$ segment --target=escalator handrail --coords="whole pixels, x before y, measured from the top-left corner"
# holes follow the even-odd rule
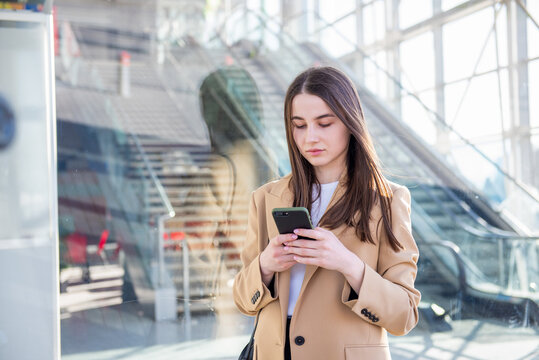
[[[460,254],[461,251],[459,246],[454,243],[450,241],[444,240],[431,240],[429,241],[421,242],[421,245],[425,245],[431,247],[437,246],[442,247],[448,249],[453,256],[457,264],[458,273],[457,275],[459,286],[459,290],[466,292],[467,287],[469,286],[468,283],[466,270],[466,266]]]
[[[448,249],[453,256],[457,263],[459,288],[464,294],[468,293],[469,289],[477,291],[494,296],[498,299],[500,294],[504,294],[503,288],[499,287],[499,293],[490,292],[475,288],[468,280],[467,272],[466,268],[467,266],[461,255],[461,251],[459,246],[450,241],[444,240],[431,240],[422,242],[419,244],[423,246],[425,245],[431,247],[431,248],[437,246]],[[535,302],[532,298],[526,296],[516,295],[511,294],[507,295],[513,299],[518,299],[530,301]]]

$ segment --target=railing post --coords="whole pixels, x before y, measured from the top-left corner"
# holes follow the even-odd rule
[[[120,92],[121,96],[126,97],[130,97],[130,69],[131,57],[129,53],[122,50],[120,58]]]
[[[184,313],[184,322],[186,338],[187,341],[191,340],[191,323],[190,300],[190,288],[189,259],[189,251],[186,237],[182,241],[183,270],[183,291]]]
[[[163,215],[157,217],[157,223],[158,227],[157,232],[157,254],[153,254],[157,256],[157,277],[153,276],[155,297],[155,321],[163,321],[175,320],[177,317],[177,304],[176,300],[177,292],[167,275],[165,267],[164,244],[164,240],[165,228],[164,224],[165,220],[169,218],[169,214]]]
[[[165,263],[164,254],[164,236],[165,232],[164,227],[164,222],[165,218],[168,218],[168,215],[164,216],[159,216],[158,219],[158,287],[162,288],[164,284]]]
[[[505,270],[505,266],[504,245],[504,239],[500,238],[498,238],[498,256],[499,276],[500,286],[505,288],[509,288],[509,283],[506,284]]]

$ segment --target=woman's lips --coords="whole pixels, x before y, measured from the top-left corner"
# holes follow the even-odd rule
[[[308,153],[311,155],[315,156],[320,154],[324,150],[318,149],[310,149],[312,150],[307,150],[307,154]]]

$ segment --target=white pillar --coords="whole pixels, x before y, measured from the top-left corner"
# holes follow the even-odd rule
[[[391,45],[389,48],[385,48],[386,54],[387,69],[396,80],[400,81],[401,76],[400,65],[400,42],[395,41],[393,40],[398,38],[399,30],[399,17],[398,19],[399,0],[385,0],[386,38]],[[400,104],[401,92],[400,87],[388,78],[384,78],[387,88],[387,94],[383,95],[392,102],[395,102],[394,109],[400,116],[401,112],[401,108]]]
[[[357,47],[361,49],[364,45],[364,35],[363,12],[363,6],[361,0],[356,0],[356,14],[355,12],[356,20],[356,43]],[[363,56],[360,52],[356,51],[354,55],[354,62],[353,67],[356,74],[358,78],[361,82],[365,82],[364,60]]]
[[[52,17],[49,13],[0,12],[0,89],[13,109],[15,116],[15,138],[9,146],[0,150],[0,359],[32,359],[55,360],[60,359],[59,320],[59,310],[57,185],[54,59]]]
[[[509,91],[510,96],[511,136],[511,150],[513,163],[510,167],[510,172],[518,179],[529,184],[533,184],[533,158],[530,134],[529,101],[527,51],[527,33],[526,24],[527,18],[525,12],[513,1],[507,3],[508,37]],[[526,0],[520,0],[525,6]]]
[[[433,29],[434,62],[435,82],[435,110],[445,121],[445,111],[444,64],[443,41],[442,24],[438,22]],[[447,154],[450,150],[450,143],[448,131],[441,124],[437,124],[436,129],[436,148],[443,154]],[[433,0],[433,16],[442,13],[441,0]]]
[[[308,30],[308,26],[307,17],[305,13],[307,10],[307,0],[282,0],[282,5],[281,9],[282,19],[283,26],[284,26],[291,36],[299,42],[307,40]],[[297,17],[302,14],[304,16]]]

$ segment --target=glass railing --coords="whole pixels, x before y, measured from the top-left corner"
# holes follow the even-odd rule
[[[480,220],[471,208],[467,216],[472,218],[471,224],[464,223],[450,210],[446,210],[447,215],[453,222],[452,226],[459,230],[457,236],[453,233],[451,239],[441,237],[440,241],[453,240],[457,239],[461,248],[459,256],[466,256],[464,261],[470,266],[469,285],[478,290],[490,293],[502,293],[536,297],[538,280],[537,257],[538,238],[517,235],[511,232],[502,231]],[[408,92],[421,108],[425,109],[429,115],[423,119],[421,124],[415,124],[413,128],[399,120],[408,131],[417,135],[421,144],[432,152],[437,160],[460,174],[471,174],[459,170],[459,165],[475,164],[478,168],[487,168],[515,190],[509,197],[500,188],[485,194],[489,200],[489,205],[506,217],[517,228],[526,233],[535,228],[535,209],[539,210],[539,203],[533,194],[521,184],[504,172],[473,145],[459,135],[436,114],[428,109],[419,99]],[[248,39],[261,55],[270,60],[281,83],[289,83],[295,75],[309,66],[316,65],[316,59],[285,33],[273,32],[271,25],[275,21],[251,10],[242,9],[228,19],[227,23],[223,24],[222,29],[226,29],[226,43],[233,44]],[[427,141],[426,132],[417,133],[413,129],[422,129],[426,126],[434,129],[443,128],[462,143],[460,147],[451,149],[443,156]],[[395,99],[388,106],[388,101],[376,94],[370,93],[363,82],[352,76],[353,80],[360,85],[362,92],[374,98],[386,109],[395,109],[390,114],[397,119],[401,118],[395,114],[397,109]],[[486,180],[463,176],[466,186],[456,189],[457,193],[481,194],[480,185]],[[377,76],[406,92],[401,84],[375,62],[365,55],[365,62],[370,62],[371,69],[375,69]],[[486,274],[479,270],[477,264],[484,260],[486,247],[498,261],[497,269]],[[287,153],[286,145],[276,142],[271,145],[278,152]],[[526,211],[526,216],[516,221],[513,215]],[[465,151],[465,162],[454,160]],[[486,175],[488,171],[473,171],[472,175]],[[273,126],[283,129],[282,120]],[[353,73],[340,63],[339,67],[347,69],[348,74]],[[245,30],[245,23],[252,25]],[[265,124],[266,128],[271,128],[271,124]],[[516,207],[520,212],[515,212]],[[458,199],[452,200],[458,203]]]
[[[123,288],[130,286],[139,302],[154,306],[157,299],[142,290],[154,290],[173,287],[164,265],[164,220],[174,217],[175,212],[166,193],[136,134],[131,133],[119,120],[107,89],[98,70],[91,62],[78,59],[77,86],[89,88],[93,93],[73,115],[74,122],[70,122],[71,131],[59,135],[59,187],[61,251],[64,255],[64,264],[67,268],[80,265],[87,271],[91,265],[117,263],[125,269]],[[70,149],[71,136],[90,139],[95,138],[95,145],[81,145],[84,150]],[[59,131],[66,129],[68,124],[59,119]],[[84,182],[91,182],[92,192],[84,190]],[[95,243],[84,247],[77,246],[77,242]],[[125,301],[136,299],[122,292]],[[99,118],[97,126],[86,120]],[[152,193],[159,201],[150,200]],[[86,229],[81,235],[77,227]],[[86,225],[74,225],[75,221]],[[77,250],[81,254],[77,259]],[[63,288],[70,284],[64,283]]]

